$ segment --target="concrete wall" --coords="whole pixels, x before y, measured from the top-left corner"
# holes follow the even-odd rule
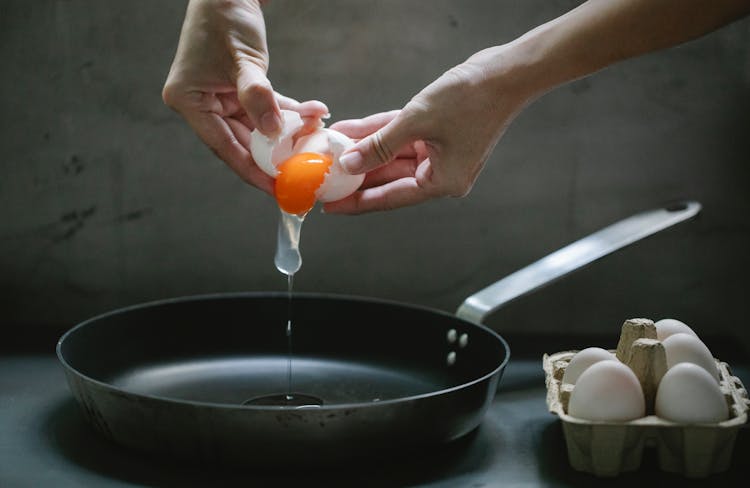
[[[703,333],[735,334],[750,344],[746,310],[750,203],[750,24],[747,19],[697,41],[622,64],[548,94],[519,117],[501,141],[469,198],[438,201],[415,208],[351,218],[311,213],[303,231],[303,267],[296,280],[297,290],[383,297],[452,310],[470,293],[571,241],[629,214],[679,198],[699,199],[706,207],[700,219],[649,239],[498,312],[488,322],[502,331],[582,331],[616,334],[623,319],[633,316],[681,318]],[[160,91],[176,47],[185,1],[10,1],[0,3],[0,149],[0,291],[3,327],[61,327],[118,306],[166,297],[233,290],[283,290],[287,284],[272,264],[277,213],[272,200],[245,185],[204,147],[177,115],[161,105]],[[571,1],[360,1],[296,2],[273,0],[266,9],[272,59],[270,76],[278,90],[301,99],[326,100],[336,120],[400,107],[425,84],[478,49],[509,40],[577,4]]]

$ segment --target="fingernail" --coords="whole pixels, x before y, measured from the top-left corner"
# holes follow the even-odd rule
[[[356,174],[362,169],[363,163],[363,158],[360,152],[356,151],[353,151],[343,155],[338,159],[341,165],[345,171],[351,174]]]
[[[279,117],[275,113],[271,111],[264,114],[261,118],[261,131],[267,135],[274,134],[280,130],[281,121]]]
[[[330,119],[331,118],[331,114],[329,113],[327,113],[323,115],[322,114],[321,119],[326,120]]]

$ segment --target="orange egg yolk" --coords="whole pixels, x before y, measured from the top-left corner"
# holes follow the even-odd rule
[[[314,206],[316,198],[315,193],[322,184],[332,162],[329,156],[317,153],[306,152],[295,154],[277,167],[278,173],[275,183],[275,197],[281,209],[290,214],[303,214],[307,212]]]

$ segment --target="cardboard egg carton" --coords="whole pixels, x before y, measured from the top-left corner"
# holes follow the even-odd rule
[[[571,359],[578,351],[566,351],[543,355],[543,367],[546,375],[547,403],[550,412],[561,418],[570,464],[574,469],[604,477],[612,477],[624,472],[638,470],[646,447],[653,448],[645,451],[647,455],[656,455],[660,469],[693,478],[703,477],[727,470],[730,464],[736,435],[741,426],[747,422],[750,403],[747,392],[739,378],[732,375],[729,366],[724,362],[716,360],[720,375],[720,386],[729,407],[729,419],[723,422],[708,424],[683,424],[665,420],[653,414],[653,401],[660,379],[666,371],[666,360],[663,346],[655,337],[652,321],[643,319],[625,321],[617,350],[612,350],[622,362],[629,365],[641,382],[647,407],[647,416],[627,422],[589,421],[567,415],[568,402],[574,386],[562,383],[563,374]]]

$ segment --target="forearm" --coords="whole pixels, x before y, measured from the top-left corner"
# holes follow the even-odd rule
[[[498,48],[497,66],[501,66],[499,75],[506,76],[509,68],[519,72],[529,96],[533,98],[559,85],[588,75],[616,62],[692,40],[750,13],[750,0],[590,0],[565,14],[536,28],[514,41]]]

